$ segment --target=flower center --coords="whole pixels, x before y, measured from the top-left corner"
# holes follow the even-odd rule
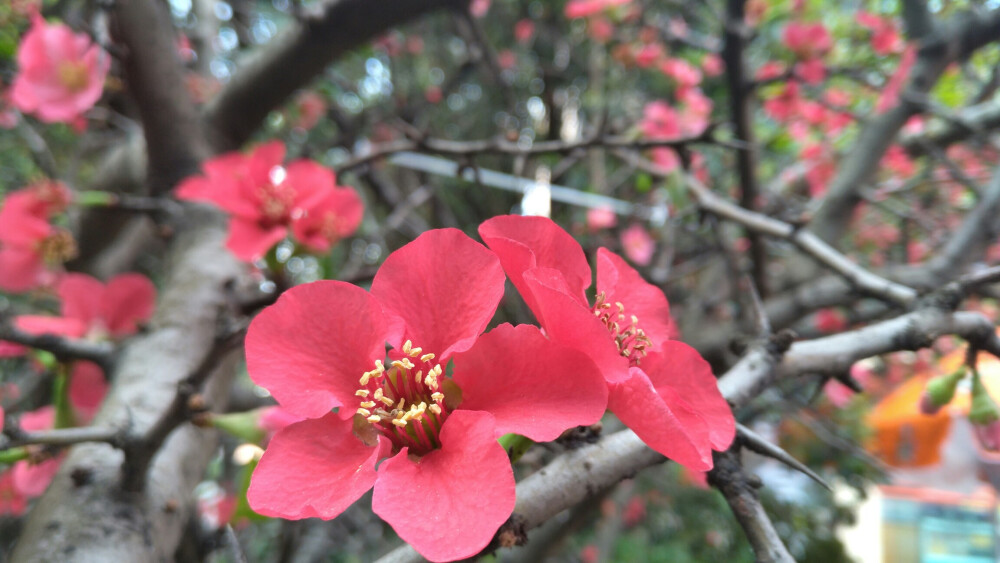
[[[639,365],[641,358],[647,354],[647,348],[653,343],[638,326],[638,318],[634,315],[626,317],[624,305],[620,302],[609,303],[605,293],[601,292],[596,298],[595,303],[591,310],[594,314],[608,329],[620,354],[629,360],[630,367]]]
[[[42,257],[43,261],[49,264],[60,264],[77,257],[77,245],[72,235],[69,231],[62,229],[56,229],[54,232],[39,242],[37,249],[38,254]]]
[[[293,189],[283,185],[276,185],[268,183],[262,186],[259,190],[260,207],[265,220],[270,223],[274,224],[283,223],[287,221],[295,199],[295,193]]]
[[[89,83],[88,70],[86,64],[81,61],[63,61],[58,64],[57,71],[58,80],[65,88],[71,92],[76,93],[85,89]]]
[[[400,359],[391,361],[387,369],[380,360],[376,360],[374,369],[363,374],[360,380],[361,387],[355,393],[361,400],[357,413],[393,443],[395,452],[407,446],[410,454],[423,455],[440,447],[440,430],[449,413],[444,403],[445,397],[440,390],[440,381],[443,371],[441,365],[433,362],[435,355],[431,353],[423,354],[421,348],[412,346],[411,341],[405,341]]]

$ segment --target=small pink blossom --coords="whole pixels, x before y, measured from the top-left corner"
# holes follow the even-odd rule
[[[807,84],[814,85],[821,83],[826,77],[826,67],[822,60],[818,59],[810,59],[796,64],[794,70],[797,77]]]
[[[701,66],[703,72],[706,76],[713,77],[721,75],[723,73],[725,65],[721,57],[714,53],[707,53],[702,57]]]
[[[514,35],[517,42],[523,44],[527,43],[531,40],[535,33],[535,25],[533,21],[529,19],[522,19],[515,24]]]
[[[867,28],[872,31],[871,40],[872,49],[876,54],[884,56],[902,50],[904,43],[892,19],[879,16],[870,12],[863,11],[859,11],[856,17],[858,23],[862,26]]]
[[[901,145],[891,145],[882,159],[882,164],[893,173],[903,179],[907,179],[913,176],[916,170],[916,165]]]
[[[565,14],[567,18],[572,19],[587,17],[596,15],[616,7],[629,4],[632,0],[570,0],[565,7]]]
[[[763,81],[774,79],[782,75],[786,70],[786,66],[781,61],[768,61],[759,67],[755,76],[756,80]]]
[[[478,18],[484,17],[490,9],[492,0],[472,0],[469,5],[469,11],[473,17]]]
[[[303,93],[296,98],[296,102],[298,113],[297,119],[294,122],[293,127],[307,131],[312,129],[326,113],[327,105],[326,100],[317,92],[310,90]]]
[[[0,290],[12,292],[24,292],[40,286],[52,284],[62,270],[62,263],[76,256],[76,244],[70,233],[51,224],[50,217],[68,201],[68,195],[63,199],[57,183],[40,183],[26,189],[19,190],[6,196],[0,208]]]
[[[659,68],[665,75],[676,81],[680,88],[688,88],[698,86],[702,80],[702,74],[698,69],[683,59],[670,57],[660,63]]]
[[[93,106],[101,96],[110,64],[110,58],[84,34],[77,34],[64,24],[49,24],[36,12],[32,17],[32,25],[20,44],[17,56],[19,71],[12,88],[12,100],[15,106],[23,112],[36,114],[39,119],[46,122],[72,122]]]
[[[611,208],[605,207],[592,208],[587,210],[587,226],[589,231],[594,232],[614,227],[617,223],[617,216]]]
[[[789,22],[784,29],[782,37],[784,44],[801,60],[808,60],[821,57],[827,53],[832,47],[832,38],[829,32],[822,23],[811,23]]]
[[[621,233],[621,242],[624,253],[631,261],[641,266],[645,266],[650,263],[654,254],[656,246],[655,240],[650,236],[647,230],[637,223],[631,225]]]

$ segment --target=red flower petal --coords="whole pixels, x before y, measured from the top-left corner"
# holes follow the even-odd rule
[[[708,438],[712,448],[718,451],[726,450],[731,444],[735,435],[735,421],[730,407],[719,391],[717,380],[712,373],[710,365],[690,345],[677,341],[665,342],[661,351],[650,355],[643,359],[641,366],[660,396],[669,397],[664,389],[669,388],[697,413],[707,426]]]
[[[548,336],[554,341],[574,348],[586,354],[597,366],[609,384],[629,378],[628,360],[620,355],[608,330],[591,312],[589,307],[580,304],[571,294],[561,273],[553,269],[535,268],[524,273],[524,279],[530,293],[537,304],[535,312]]]
[[[152,316],[155,305],[156,289],[150,280],[141,274],[127,273],[112,278],[106,286],[101,304],[101,315],[111,335],[118,338],[133,334],[137,331],[137,323],[145,322]]]
[[[499,261],[494,254],[457,229],[438,229],[424,232],[418,238],[389,255],[374,278],[371,291],[383,306],[390,321],[389,342],[398,349],[407,338],[416,346],[437,355],[436,361],[444,363],[451,354],[469,349],[490,321],[502,296],[505,277]]]
[[[109,386],[100,367],[92,362],[86,361],[75,361],[73,365],[70,380],[68,394],[71,405],[76,410],[82,424],[87,424],[93,418],[107,393]]]
[[[335,281],[319,281],[294,287],[284,292],[277,302],[260,313],[250,325],[246,339],[246,356],[249,375],[258,384],[268,389],[282,406],[299,415],[315,418],[325,415],[334,407],[357,404],[356,392],[362,374],[374,368],[374,360],[385,358],[385,322],[378,302],[362,289],[347,283]],[[352,409],[341,414],[353,416]]]
[[[652,350],[659,350],[662,343],[678,336],[678,330],[670,314],[669,304],[662,290],[644,280],[638,272],[619,256],[604,248],[599,248],[597,256],[597,292],[605,292],[608,303],[620,302],[625,306],[625,316],[636,315],[639,321],[638,325],[652,341]]]
[[[293,424],[277,432],[270,442],[252,476],[247,495],[248,502],[253,510],[263,515],[291,519],[318,517],[325,519],[334,519],[371,488],[376,479],[375,465],[379,458],[387,452],[388,441],[378,435],[378,446],[369,446],[353,434],[353,419],[342,420],[335,414],[331,413],[319,419],[311,419]]]
[[[659,394],[643,371],[638,368],[630,368],[631,376],[628,380],[612,386],[608,406],[624,424],[634,431],[649,447],[671,459],[693,470],[705,471],[713,467],[708,428],[698,414],[668,388],[664,388],[664,395]]]
[[[504,324],[480,337],[472,349],[455,357],[454,380],[462,390],[461,410],[488,411],[495,417],[498,434],[518,433],[537,441],[553,441],[565,430],[574,426],[592,424],[601,418],[607,403],[607,386],[601,373],[589,358],[576,350],[550,341],[534,326]]]
[[[15,318],[15,326],[21,330],[36,335],[47,334],[51,334],[73,338],[81,338],[86,332],[88,327],[79,320],[74,318],[28,315],[23,315]]]
[[[34,464],[27,461],[20,461],[15,464],[12,470],[13,476],[13,486],[20,494],[30,498],[40,496],[46,489],[59,469],[62,460],[62,456]]]
[[[57,290],[58,295],[61,300],[62,317],[78,320],[89,329],[100,316],[101,303],[105,288],[104,283],[89,275],[77,273],[67,273],[59,282]]]
[[[287,230],[282,224],[264,229],[256,220],[247,220],[233,215],[229,222],[229,236],[225,245],[238,259],[249,262],[263,257],[271,248],[285,237]]]
[[[592,274],[582,248],[568,233],[548,218],[507,215],[491,218],[480,225],[479,232],[486,245],[498,255],[506,273],[532,310],[537,313],[534,301],[523,280],[523,275],[526,271],[536,267],[552,268],[561,271],[569,289],[569,294],[582,304],[587,304],[585,290],[590,286]]]
[[[45,269],[45,265],[40,255],[28,248],[6,246],[0,249],[0,290],[11,292],[21,292],[30,290],[39,285]]]
[[[405,449],[379,467],[373,498],[373,511],[390,524],[403,540],[409,543],[423,556],[433,561],[450,561],[472,556],[485,547],[513,511],[515,503],[515,480],[506,453],[497,441],[493,417],[487,413],[459,410],[451,414],[443,426],[441,436],[442,447],[413,462]]]

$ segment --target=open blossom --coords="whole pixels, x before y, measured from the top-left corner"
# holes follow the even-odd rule
[[[117,339],[136,333],[139,324],[148,320],[153,313],[156,293],[154,285],[145,276],[134,273],[122,274],[113,278],[106,284],[88,275],[79,273],[68,273],[60,280],[56,291],[61,301],[61,316],[22,315],[15,318],[15,323],[20,329],[35,334],[52,334],[73,338],[95,340],[112,338]]]
[[[76,243],[68,231],[51,224],[51,217],[64,209],[69,200],[69,192],[62,183],[45,181],[14,192],[5,197],[0,208],[0,290],[15,292],[27,291],[39,286],[53,283],[63,263],[76,256]]]
[[[85,35],[75,33],[65,24],[49,24],[36,12],[32,17],[32,25],[20,44],[17,56],[19,71],[14,81],[11,94],[14,105],[23,112],[35,114],[40,120],[47,122],[72,122],[93,106],[101,96],[110,63],[109,57]]]
[[[246,339],[247,370],[254,381],[268,389],[285,410],[309,418],[276,432],[254,473],[248,492],[249,505],[260,514],[294,519],[311,517],[334,518],[374,486],[373,510],[424,556],[435,561],[461,559],[481,551],[514,508],[515,484],[507,454],[496,438],[510,432],[541,441],[556,439],[566,428],[598,421],[607,402],[607,389],[597,368],[584,354],[546,339],[536,327],[503,325],[481,336],[502,296],[505,279],[497,256],[459,231],[446,229],[427,232],[389,256],[375,277],[370,293],[344,282],[322,281],[291,288],[252,322]],[[454,359],[454,373],[448,378],[442,369]],[[394,347],[385,362],[385,342]]]
[[[790,50],[801,60],[808,60],[821,57],[832,49],[832,36],[822,23],[809,23],[791,22],[786,25],[782,37],[786,47]]]
[[[572,0],[565,5],[565,14],[567,18],[572,19],[587,17],[597,15],[607,10],[630,3],[632,0]]]
[[[871,30],[871,43],[873,51],[879,55],[885,55],[902,50],[904,43],[892,19],[887,17],[882,17],[870,12],[862,11],[858,11],[856,18],[858,24]]]
[[[212,202],[230,214],[228,248],[240,259],[250,261],[261,258],[273,246],[286,237],[290,227],[301,243],[312,251],[324,252],[342,238],[354,232],[362,220],[363,206],[354,189],[337,186],[334,172],[310,160],[300,159],[282,168],[286,148],[280,141],[273,141],[259,146],[249,154],[229,153],[210,160],[204,164],[205,175],[188,178],[177,189],[177,197],[181,199]]]
[[[677,82],[680,87],[691,87],[698,86],[702,80],[702,74],[700,70],[684,60],[679,58],[670,57],[660,63],[659,68],[664,74]]]
[[[584,292],[591,283],[591,270],[579,244],[565,231],[546,217],[501,216],[485,221],[478,231],[488,246],[497,254],[506,272],[550,338],[587,354],[600,368],[609,388],[609,409],[653,449],[690,468],[704,471],[712,467],[712,450],[725,450],[733,440],[736,425],[730,409],[720,392],[709,366],[692,347],[673,339],[678,333],[661,290],[644,281],[621,257],[601,247],[597,257],[597,298],[591,305]]]

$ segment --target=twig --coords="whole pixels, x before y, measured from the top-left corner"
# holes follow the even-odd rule
[[[0,322],[0,340],[14,343],[49,352],[59,360],[65,362],[76,360],[88,360],[97,364],[108,373],[113,362],[115,347],[109,342],[93,342],[69,339],[53,334],[32,334],[17,328],[6,322]]]
[[[778,446],[768,441],[754,431],[743,425],[738,423],[737,428],[738,438],[743,446],[757,454],[771,458],[780,462],[791,468],[804,474],[828,490],[832,490],[831,486],[816,473]]]
[[[63,447],[85,442],[107,443],[115,447],[121,447],[124,442],[124,433],[120,429],[108,427],[75,427],[33,432],[26,432],[18,430],[5,429],[6,433],[10,434],[11,439],[0,447],[0,451],[16,447],[35,445]]]
[[[762,486],[758,478],[747,476],[741,464],[738,451],[731,450],[714,454],[714,467],[708,474],[708,481],[722,493],[749,540],[757,562],[783,562],[794,563],[794,559],[789,553],[759,501],[756,489]]]

